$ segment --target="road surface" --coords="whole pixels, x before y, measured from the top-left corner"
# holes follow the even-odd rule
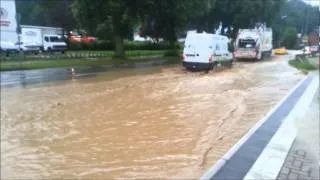
[[[279,56],[262,62],[238,62],[234,68],[215,71],[207,74],[200,72],[193,73],[185,71],[180,66],[160,67],[141,69],[127,69],[116,71],[100,73],[93,77],[81,79],[65,79],[61,81],[54,81],[26,86],[1,86],[1,178],[8,179],[16,178],[31,179],[47,178],[51,179],[70,178],[88,179],[137,178],[198,178],[255,124],[259,120],[304,77],[302,73],[288,66],[287,62],[292,56]]]

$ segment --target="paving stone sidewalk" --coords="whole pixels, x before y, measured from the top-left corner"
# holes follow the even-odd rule
[[[319,180],[319,170],[320,172],[319,165],[317,159],[312,153],[308,153],[306,150],[301,148],[303,142],[299,141],[301,140],[296,140],[293,144],[292,148],[289,152],[284,164],[279,174],[277,179],[280,180],[295,180],[299,179],[304,180]]]
[[[319,103],[320,105],[319,88],[309,109],[306,113],[305,117],[301,119],[297,119],[295,123],[298,131],[297,136],[288,154],[281,170],[277,178],[279,180],[320,180],[320,162],[319,158],[320,154],[319,122]]]

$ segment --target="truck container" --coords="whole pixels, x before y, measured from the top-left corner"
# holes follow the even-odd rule
[[[266,57],[270,57],[272,54],[272,29],[264,27],[259,27],[261,28],[249,29],[240,29],[238,33],[238,35],[235,42],[234,57],[236,59],[252,59],[261,60]]]

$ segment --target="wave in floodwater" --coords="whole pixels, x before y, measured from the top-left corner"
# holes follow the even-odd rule
[[[2,88],[1,99],[1,178],[5,179],[22,178],[57,178],[101,179],[110,178],[170,178],[179,177],[198,178],[255,124],[274,105],[304,76],[289,67],[283,59],[258,63],[238,63],[234,68],[208,74],[187,72],[178,67],[162,67],[151,73],[136,73],[145,69],[135,70],[135,75],[122,76],[122,74],[130,74],[133,70],[124,70],[103,76],[80,80],[69,80],[62,83],[24,88]]]

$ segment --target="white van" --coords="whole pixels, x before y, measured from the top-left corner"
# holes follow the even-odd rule
[[[225,64],[232,67],[233,60],[232,53],[228,49],[228,45],[229,39],[225,36],[212,34],[202,33],[196,33],[188,33],[185,42],[183,53],[183,66],[188,69],[204,69],[208,70],[214,68],[218,64]]]

